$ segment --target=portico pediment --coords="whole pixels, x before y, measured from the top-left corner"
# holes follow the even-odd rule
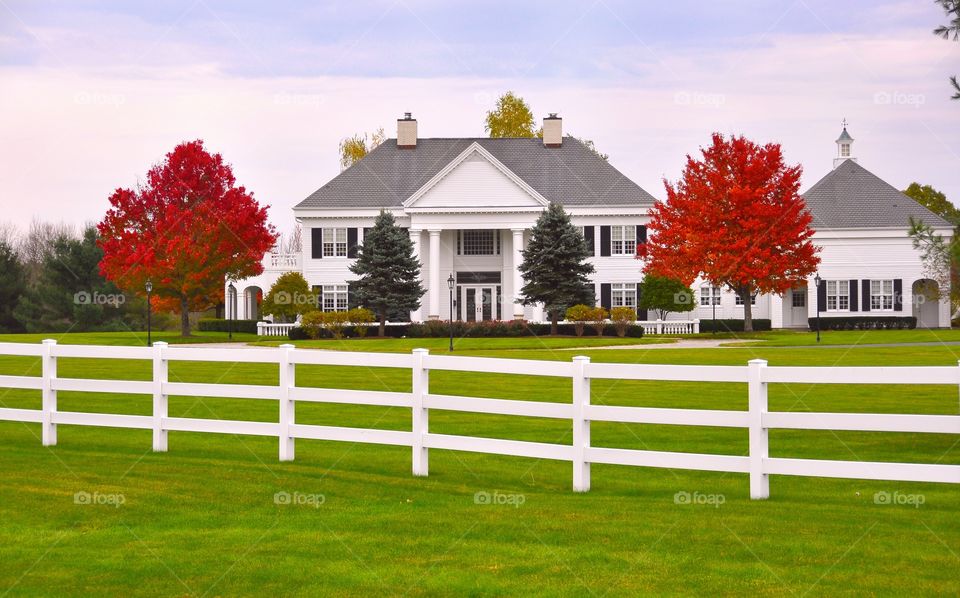
[[[443,211],[473,211],[480,209],[498,211],[542,209],[549,202],[476,142],[474,142],[404,202],[404,207],[416,210]]]

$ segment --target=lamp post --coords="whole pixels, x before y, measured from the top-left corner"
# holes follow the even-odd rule
[[[449,329],[450,333],[449,346],[449,351],[454,352],[453,339],[453,314],[454,304],[453,291],[455,283],[455,279],[451,273],[447,280],[450,299],[450,308]]]
[[[148,335],[147,346],[152,346],[151,329],[151,303],[150,301],[153,288],[152,282],[148,279],[145,284],[145,288],[147,295],[147,321]]]
[[[816,324],[817,342],[820,343],[820,314],[821,310],[820,299],[820,292],[819,292],[822,282],[822,280],[818,272],[815,276],[814,280],[817,291],[816,298],[816,310],[817,314],[816,319]]]
[[[228,330],[228,340],[232,342],[232,330],[233,326],[232,323],[236,310],[236,288],[232,282],[228,286],[228,320],[227,324]]]

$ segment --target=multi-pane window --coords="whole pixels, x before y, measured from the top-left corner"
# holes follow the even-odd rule
[[[500,238],[499,231],[495,230],[458,230],[457,240],[458,254],[467,256],[486,255],[500,255]]]
[[[797,308],[801,308],[806,307],[806,300],[807,294],[806,290],[802,289],[793,289],[792,292],[792,307]]]
[[[871,310],[893,310],[894,295],[893,280],[871,280],[870,283],[871,286],[870,291]]]
[[[743,302],[742,298],[739,293],[735,295],[735,305],[742,306]],[[756,305],[757,294],[755,292],[751,297],[751,305],[754,306]]]
[[[322,235],[323,257],[347,257],[347,228],[322,228]]]
[[[344,311],[348,309],[348,285],[322,285],[321,305],[322,310],[327,312],[334,311]]]
[[[841,153],[841,157],[849,157],[850,155],[850,144],[848,143],[842,143],[840,146]]]
[[[613,283],[611,286],[611,307],[626,307],[637,308],[637,285],[634,283]]]
[[[827,311],[849,311],[849,281],[845,280],[839,281],[825,281],[826,287]]]
[[[636,226],[611,226],[611,255],[634,255],[636,252]]]
[[[720,301],[721,295],[719,287],[707,285],[703,285],[700,289],[700,306],[720,305]]]

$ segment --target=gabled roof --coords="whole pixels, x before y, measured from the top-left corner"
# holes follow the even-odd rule
[[[813,229],[884,228],[907,228],[909,218],[914,217],[933,227],[953,227],[949,223],[852,160],[845,160],[801,195],[813,217]]]
[[[295,209],[324,208],[367,208],[398,207],[475,142],[545,199],[566,206],[621,206],[652,205],[655,198],[573,137],[564,137],[561,148],[545,148],[540,138],[418,138],[416,149],[399,149],[395,139],[388,139],[361,160],[342,172],[297,205]]]

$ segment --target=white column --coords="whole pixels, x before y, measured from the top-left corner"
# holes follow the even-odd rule
[[[792,290],[787,290],[783,296],[775,294],[770,294],[769,309],[769,315],[771,322],[771,328],[776,329],[783,328],[784,324],[784,305],[790,305],[791,296]]]
[[[411,240],[413,244],[415,258],[421,262],[421,272],[420,277],[423,281],[423,274],[421,254],[421,236],[422,230],[418,229],[410,229],[409,232]],[[411,312],[410,317],[412,322],[419,322],[423,320],[422,314],[423,312],[422,303],[421,308]]]
[[[429,232],[429,273],[428,290],[429,304],[428,309],[429,319],[440,319],[440,235],[441,231],[436,229],[432,229],[427,232]]]
[[[523,318],[524,311],[523,305],[519,303],[519,299],[523,283],[521,274],[519,268],[522,261],[522,257],[521,252],[523,248],[523,229],[511,229],[512,235],[512,272],[513,276],[514,318],[519,319]]]

